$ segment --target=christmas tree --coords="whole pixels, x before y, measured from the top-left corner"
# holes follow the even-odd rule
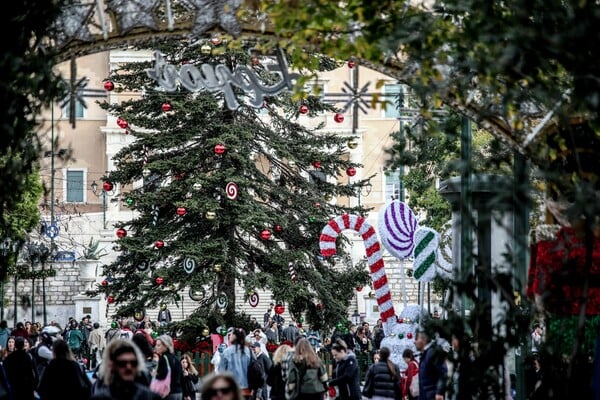
[[[178,331],[191,333],[223,324],[240,325],[240,317],[235,313],[234,290],[241,287],[249,297],[258,288],[272,291],[274,302],[287,305],[291,315],[318,327],[332,326],[347,319],[347,310],[356,286],[367,283],[368,275],[363,266],[338,265],[319,256],[319,234],[333,215],[362,211],[341,206],[341,200],[354,195],[367,179],[350,184],[348,179],[360,165],[349,161],[346,144],[350,139],[298,123],[299,114],[313,116],[336,112],[333,106],[322,103],[317,92],[298,99],[290,91],[265,98],[262,109],[246,105],[247,94],[233,86],[239,108],[230,111],[222,92],[190,92],[182,87],[171,93],[160,89],[146,72],[154,66],[149,62],[124,64],[110,76],[111,88],[140,93],[140,97],[117,104],[103,104],[104,108],[118,117],[118,124],[137,140],[114,156],[115,169],[106,178],[105,185],[120,184],[121,200],[134,211],[132,220],[123,221],[117,232],[120,254],[117,261],[104,267],[107,278],[96,292],[103,292],[116,315],[125,316],[172,301],[179,302],[181,292],[189,293],[199,306],[189,318],[174,325]],[[190,63],[200,69],[202,65],[224,65],[232,71],[238,66],[247,66],[264,82],[272,84],[280,79],[280,75],[266,67],[273,64],[273,57],[259,56],[243,46],[236,48],[204,41],[193,44],[180,40],[157,48],[169,64],[179,67]],[[316,64],[323,68],[334,68],[336,63],[319,58]]]

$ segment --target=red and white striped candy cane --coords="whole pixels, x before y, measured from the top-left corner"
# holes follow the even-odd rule
[[[384,266],[384,262],[382,257],[380,244],[375,229],[361,216],[345,214],[332,219],[323,229],[320,236],[320,249],[321,255],[328,257],[336,254],[336,240],[339,234],[345,230],[354,230],[360,234],[364,243],[371,277],[375,291],[382,321],[386,322],[388,318],[395,318],[395,314]]]

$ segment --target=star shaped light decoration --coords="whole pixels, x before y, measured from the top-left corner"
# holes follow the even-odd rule
[[[237,11],[241,5],[242,0],[184,0],[183,4],[192,9],[196,9],[196,14],[192,30],[192,35],[199,36],[216,26],[220,26],[228,33],[234,36],[238,36],[241,32],[241,28],[236,16]]]
[[[62,47],[74,40],[89,42],[93,41],[93,37],[88,27],[88,22],[93,12],[94,4],[87,4],[75,3],[63,7],[61,14],[55,22],[56,34],[55,40],[58,47]]]
[[[158,26],[156,21],[155,12],[162,0],[107,0],[106,4],[109,11],[111,11],[115,16],[120,33],[124,34],[137,27],[146,27],[154,30],[158,30]]]

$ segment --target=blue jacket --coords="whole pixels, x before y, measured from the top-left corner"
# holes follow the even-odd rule
[[[333,373],[333,379],[329,381],[329,386],[337,386],[339,392],[338,396],[340,400],[360,400],[362,397],[358,365],[355,355],[350,352],[345,359],[337,364]]]
[[[247,346],[243,346],[240,350],[240,345],[229,345],[222,353],[219,368],[220,371],[230,371],[236,379],[241,389],[246,389],[249,387],[247,375],[249,365],[251,357],[251,351]]]
[[[441,395],[445,395],[445,389],[447,376],[446,355],[444,351],[438,346],[432,344],[425,349],[420,358],[419,373],[419,400],[433,400],[437,394]]]

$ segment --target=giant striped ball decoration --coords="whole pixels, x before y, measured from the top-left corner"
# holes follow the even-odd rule
[[[358,232],[362,237],[365,247],[369,269],[379,308],[381,319],[385,322],[389,319],[395,319],[395,313],[384,265],[381,249],[375,230],[362,216],[345,214],[332,219],[323,229],[320,236],[320,251],[322,256],[329,257],[336,254],[336,240],[339,234],[345,230],[352,230]]]
[[[415,231],[414,236],[415,245],[414,248],[414,260],[413,264],[414,268],[413,276],[417,281],[426,282],[431,281],[435,278],[436,272],[436,260],[439,243],[439,234],[433,229],[425,227],[420,227]]]
[[[405,259],[411,256],[414,248],[414,234],[418,226],[417,219],[413,211],[409,208],[407,204],[398,200],[394,200],[386,205],[379,214],[378,225],[378,230],[383,246],[394,256],[400,259]]]

